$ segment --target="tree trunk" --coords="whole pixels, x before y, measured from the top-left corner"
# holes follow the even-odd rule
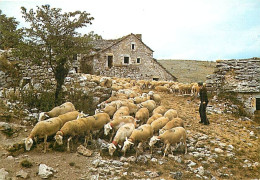
[[[55,96],[55,106],[57,106],[61,104],[62,102],[62,93],[61,95],[62,90],[62,86],[64,83],[64,81],[69,71],[69,69],[65,67],[65,65],[66,59],[63,59],[54,70],[55,79],[57,83],[56,85]]]

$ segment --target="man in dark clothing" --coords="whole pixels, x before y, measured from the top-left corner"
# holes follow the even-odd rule
[[[199,94],[200,96],[200,101],[201,101],[199,109],[200,116],[201,120],[200,123],[203,123],[205,125],[209,125],[209,122],[206,115],[206,108],[208,103],[207,90],[205,86],[203,86],[203,82],[199,82],[198,85],[200,88]]]

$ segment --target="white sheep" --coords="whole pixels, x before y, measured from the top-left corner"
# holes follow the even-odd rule
[[[149,91],[148,95],[150,96],[150,99],[155,101],[157,105],[160,105],[161,103],[161,96],[159,94],[155,94],[153,91]]]
[[[36,124],[32,130],[30,134],[25,140],[25,148],[28,152],[30,150],[33,144],[33,139],[37,138],[35,137],[44,138],[44,153],[46,153],[47,147],[47,137],[53,135],[58,131],[59,131],[63,124],[61,119],[58,117],[54,117],[56,118],[51,118],[45,121],[41,121]]]
[[[87,143],[87,137],[89,137],[90,133],[90,132],[93,128],[94,122],[95,124],[95,118],[92,116],[90,116],[86,118],[81,118],[76,120],[70,121],[64,124],[61,129],[57,132],[54,138],[59,145],[63,144],[63,140],[62,142],[64,136],[69,136],[67,144],[67,151],[70,151],[70,142],[74,136],[85,136],[85,140],[84,144],[86,147]]]
[[[149,111],[151,114],[152,112],[156,107],[156,104],[154,100],[148,100],[144,102],[143,102],[140,104],[138,104],[139,108],[146,107]]]
[[[166,117],[161,117],[157,119],[151,123],[151,125],[153,129],[153,131],[154,133],[159,131],[159,129],[160,129],[166,125],[168,123],[169,119]]]
[[[148,139],[152,137],[153,133],[153,131],[152,126],[148,124],[144,124],[136,129],[134,129],[131,135],[127,140],[127,137],[124,143],[124,147],[123,145],[122,152],[124,153],[124,157],[126,152],[130,147],[130,146],[135,144],[139,143],[137,147],[136,148],[136,157],[138,153],[138,151],[141,147],[143,142],[147,141]]]
[[[112,156],[116,149],[116,146],[119,145],[121,146],[125,139],[129,137],[132,133],[135,128],[135,125],[132,123],[128,123],[124,125],[119,128],[114,138],[113,139],[112,143],[110,144],[108,150],[109,148],[109,154]]]
[[[187,153],[187,149],[186,138],[187,137],[185,129],[182,127],[177,127],[166,131],[162,134],[159,136],[154,136],[150,139],[149,146],[151,147],[151,151],[152,153],[152,148],[153,146],[156,142],[161,140],[166,146],[163,157],[165,157],[166,153],[170,147],[172,145],[176,145],[181,142],[184,144],[185,148],[185,154]]]
[[[112,138],[115,132],[116,131],[123,125],[129,123],[133,123],[136,127],[136,122],[135,118],[134,118],[131,116],[122,116],[120,117],[119,117],[104,125],[104,134],[107,135],[109,134],[110,130],[114,130],[112,132],[111,138]]]
[[[172,118],[177,118],[178,116],[177,110],[171,109],[169,109],[169,110],[165,112],[164,117],[166,117],[170,120],[174,119]]]
[[[62,120],[62,124],[63,126],[66,122],[77,119],[79,116],[84,116],[82,114],[77,111],[71,111],[73,112],[68,112],[64,114],[57,116]]]
[[[68,112],[74,111],[76,110],[74,106],[71,102],[67,102],[57,107],[54,107],[51,111],[47,112],[42,112],[39,114],[39,118],[38,121],[41,121],[45,119],[46,118],[51,118],[56,117],[60,115],[64,114]]]
[[[149,110],[147,108],[143,107],[144,108],[141,108],[136,112],[135,117],[136,121],[140,123],[137,124],[141,125],[143,124],[148,120],[149,116]]]
[[[181,127],[185,128],[184,123],[184,121],[180,118],[174,118],[168,122],[163,128],[159,130],[159,134],[161,134],[167,130],[171,129],[175,127]]]
[[[160,114],[164,115],[167,110],[164,106],[160,106],[156,107],[153,111],[152,114]]]
[[[163,117],[163,115],[161,114],[156,113],[158,114],[154,114],[147,120],[147,124],[150,124],[157,119],[161,117]]]
[[[130,113],[129,108],[127,106],[123,106],[121,107],[114,113],[113,118],[113,119],[117,119],[119,117],[124,116],[128,116]]]

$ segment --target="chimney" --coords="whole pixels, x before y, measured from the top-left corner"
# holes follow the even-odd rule
[[[142,40],[142,34],[135,34],[138,39]]]

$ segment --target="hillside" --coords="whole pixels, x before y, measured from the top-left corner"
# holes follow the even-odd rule
[[[210,61],[206,61],[188,60],[158,60],[159,63],[163,65],[166,69],[176,77],[177,77],[179,82],[186,83],[202,81],[204,81],[206,80],[206,76],[213,73],[216,62]]]
[[[94,139],[92,143],[87,148],[93,152],[92,157],[86,157],[77,153],[76,147],[83,143],[83,139],[74,144],[74,150],[70,152],[65,151],[65,146],[60,150],[53,148],[54,139],[50,137],[48,150],[46,154],[42,153],[43,145],[42,141],[30,151],[24,151],[23,139],[30,134],[31,126],[26,126],[16,125],[14,134],[10,136],[6,136],[3,132],[0,132],[0,170],[2,170],[2,175],[14,179],[20,177],[38,180],[42,179],[38,174],[40,164],[44,164],[53,169],[53,176],[48,179],[76,179],[80,180],[99,179],[118,179],[122,180],[131,179],[153,179],[157,180],[162,179],[214,179],[218,180],[225,179],[255,179],[259,178],[259,125],[249,119],[235,117],[233,111],[229,113],[220,109],[225,107],[228,102],[219,100],[210,101],[208,109],[208,117],[211,125],[207,126],[198,123],[200,119],[198,109],[199,103],[199,99],[192,96],[183,96],[176,94],[160,93],[162,100],[161,104],[168,109],[172,108],[177,110],[180,118],[184,119],[187,132],[187,137],[188,153],[184,155],[182,147],[176,149],[164,158],[161,157],[164,150],[161,143],[156,145],[151,155],[149,148],[145,148],[143,152],[136,159],[134,150],[128,151],[125,158],[119,150],[113,157],[108,155],[107,149],[102,153],[100,153],[105,146],[107,139],[98,140]],[[6,128],[13,125],[10,120],[8,124],[2,124],[2,128]],[[23,162],[28,164],[22,165]]]

